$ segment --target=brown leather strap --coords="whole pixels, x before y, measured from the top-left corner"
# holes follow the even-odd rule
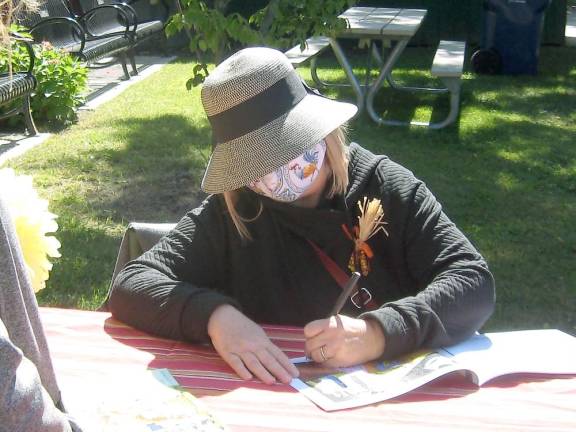
[[[307,239],[308,242],[312,247],[318,256],[323,265],[342,289],[343,289],[349,279],[349,275],[339,267],[337,263],[312,241]],[[352,297],[353,304],[360,309],[367,310],[373,310],[378,307],[368,290],[364,288],[360,288],[356,292]]]

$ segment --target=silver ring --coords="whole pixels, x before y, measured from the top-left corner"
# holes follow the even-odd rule
[[[324,349],[326,346],[327,345],[322,345],[320,348],[320,353],[322,358],[324,362],[328,360],[328,359],[324,350]]]

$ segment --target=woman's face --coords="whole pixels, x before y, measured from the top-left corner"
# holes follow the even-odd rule
[[[315,197],[318,190],[318,201],[324,188],[327,177],[325,158],[326,152],[326,143],[323,139],[311,149],[278,169],[249,184],[248,187],[255,192],[268,197],[277,201],[292,203],[296,205],[308,206],[306,203],[310,202],[310,197]]]

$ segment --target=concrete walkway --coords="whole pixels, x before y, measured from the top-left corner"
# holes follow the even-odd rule
[[[174,59],[173,57],[141,56],[136,56],[137,69],[139,74],[125,81],[121,65],[116,64],[100,69],[89,69],[88,84],[88,89],[86,93],[86,101],[84,105],[79,107],[79,111],[92,110],[117,96],[130,86],[149,76]],[[44,142],[52,134],[44,132],[33,137],[26,136],[23,131],[15,133],[0,133],[0,167],[8,160],[18,156]]]
[[[115,64],[109,67],[102,69],[93,69],[89,71],[88,89],[85,104],[78,109],[83,110],[91,110],[105,102],[112,99],[129,87],[154,73],[166,64],[175,59],[175,57],[143,56],[136,56],[136,64],[138,72],[138,76],[132,76],[130,80],[125,80],[121,65]]]

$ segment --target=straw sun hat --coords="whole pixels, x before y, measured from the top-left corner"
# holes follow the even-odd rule
[[[204,83],[201,94],[202,102],[212,128],[215,146],[202,182],[202,189],[209,193],[220,193],[240,188],[284,165],[311,148],[330,133],[355,115],[357,109],[355,105],[335,101],[315,94],[305,86],[284,54],[272,49],[259,47],[241,50],[224,61],[214,69]]]

